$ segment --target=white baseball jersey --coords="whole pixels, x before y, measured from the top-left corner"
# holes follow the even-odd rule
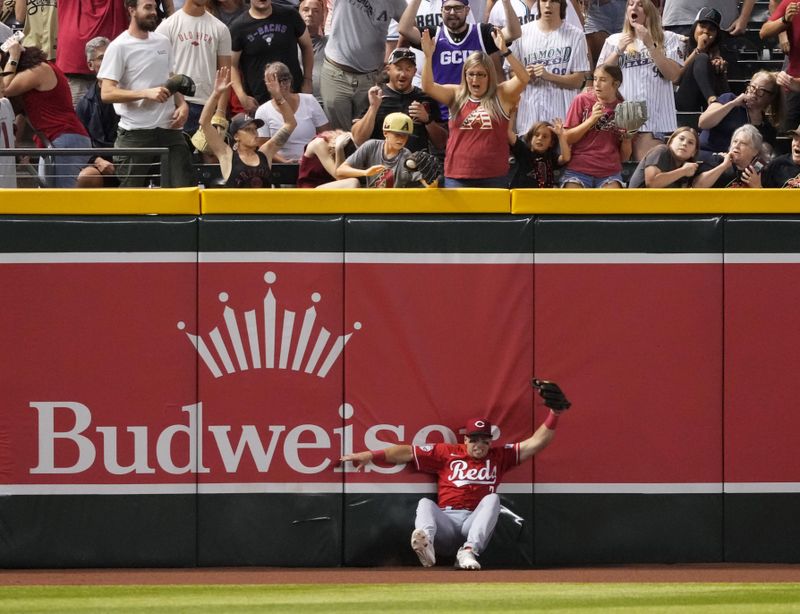
[[[638,101],[647,101],[648,120],[641,128],[641,132],[658,132],[669,133],[676,129],[677,123],[673,84],[662,76],[642,41],[637,38],[633,41],[637,51],[627,51],[618,61],[623,74],[623,81],[620,91],[625,100]],[[684,45],[683,38],[673,32],[664,31],[664,49],[666,57],[682,66],[684,62],[682,55]],[[618,47],[622,32],[607,37],[598,59],[598,64],[602,64],[605,60]]]
[[[519,19],[521,25],[534,21],[538,18],[538,3],[534,0],[530,8],[524,0],[511,0],[511,5]],[[489,19],[489,23],[502,28],[506,25],[505,13],[502,1],[497,0],[490,11]],[[564,0],[568,2],[565,21],[582,31],[583,25],[571,1]]]
[[[590,68],[586,40],[583,31],[565,22],[555,31],[546,32],[541,30],[539,20],[522,25],[522,37],[513,43],[511,50],[514,56],[525,66],[532,64],[543,64],[548,72],[559,75],[566,75],[578,72],[589,72]],[[551,121],[555,118],[564,119],[570,104],[581,89],[566,89],[543,79],[532,79],[521,95],[517,116],[516,133],[525,133],[536,121]]]
[[[15,139],[13,130],[14,118],[14,112],[10,101],[6,98],[0,98],[0,150],[14,148],[15,146]],[[0,156],[0,188],[17,188],[16,177],[15,156]]]

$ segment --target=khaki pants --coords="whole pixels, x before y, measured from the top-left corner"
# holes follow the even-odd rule
[[[351,131],[353,119],[361,117],[366,111],[369,105],[368,98],[368,90],[377,83],[380,75],[378,71],[363,74],[346,72],[326,60],[322,65],[320,84],[320,91],[325,111],[330,121],[332,128]]]

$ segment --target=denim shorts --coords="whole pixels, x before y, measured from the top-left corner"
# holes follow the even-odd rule
[[[584,188],[600,188],[611,182],[616,181],[624,188],[625,184],[620,173],[609,176],[600,178],[567,169],[565,169],[559,186],[564,187],[566,183],[578,183]]]
[[[586,14],[585,29],[585,33],[589,34],[602,31],[612,34],[621,32],[623,27],[627,5],[627,0],[610,0],[602,3],[597,0],[591,0]]]

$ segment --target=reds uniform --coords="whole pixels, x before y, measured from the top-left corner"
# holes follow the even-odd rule
[[[483,459],[474,459],[468,454],[465,444],[434,444],[413,447],[414,460],[417,470],[436,474],[438,485],[438,505],[429,499],[420,500],[417,510],[415,525],[416,529],[424,529],[433,540],[437,552],[448,552],[465,540],[476,554],[482,553],[489,541],[497,521],[500,506],[499,497],[496,492],[505,472],[520,462],[518,442],[499,448],[491,448]]]
[[[669,133],[677,129],[677,120],[673,84],[662,76],[642,41],[637,38],[633,43],[637,49],[633,52],[627,51],[619,58],[619,65],[623,73],[623,82],[620,88],[620,92],[626,100],[639,101],[647,101],[648,121],[640,128],[641,132]],[[670,31],[664,31],[664,50],[666,57],[682,66],[684,62],[682,55],[684,44],[682,37]],[[605,63],[606,58],[618,47],[622,32],[607,37],[598,59],[598,65]]]
[[[525,66],[542,63],[548,72],[559,75],[567,75],[577,72],[586,72],[590,70],[586,40],[583,32],[565,22],[556,30],[547,32],[541,30],[539,20],[522,26],[522,37],[513,43],[511,49],[514,56]],[[531,80],[521,95],[518,108],[516,131],[521,134],[528,130],[532,124],[538,121],[551,121],[555,118],[564,118],[571,102],[581,89],[565,89],[549,81],[540,78]]]

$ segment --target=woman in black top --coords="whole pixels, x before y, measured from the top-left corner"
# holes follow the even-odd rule
[[[292,109],[280,95],[280,87],[274,73],[266,75],[266,85],[271,95],[283,117],[284,124],[268,141],[259,147],[258,128],[263,125],[263,121],[240,114],[232,119],[228,131],[233,143],[232,148],[211,124],[219,96],[231,86],[229,68],[222,68],[217,71],[213,92],[203,109],[200,119],[200,126],[207,140],[208,148],[218,159],[222,175],[227,187],[268,187],[272,184],[270,166],[274,155],[284,145],[296,126],[296,121]]]

